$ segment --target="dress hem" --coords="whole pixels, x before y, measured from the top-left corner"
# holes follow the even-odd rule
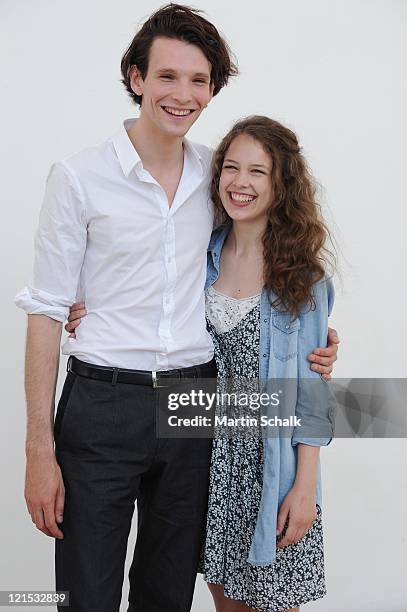
[[[246,605],[257,612],[283,612],[288,609],[286,604],[285,606],[276,608],[272,607],[262,608],[257,608],[253,603],[248,600],[237,599],[230,594],[224,592],[224,596],[230,599]],[[309,596],[300,600],[293,604],[290,603],[290,608],[295,608],[310,602],[315,601],[324,597],[328,594],[326,589],[324,592],[319,595]],[[209,584],[223,585],[223,583],[219,581],[207,580],[203,571],[198,571],[198,573],[202,574],[205,581]]]

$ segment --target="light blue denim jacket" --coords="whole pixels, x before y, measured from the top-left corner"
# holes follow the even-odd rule
[[[329,387],[319,374],[311,370],[307,357],[317,347],[325,347],[327,342],[328,320],[334,300],[333,284],[330,279],[324,279],[312,287],[316,310],[303,309],[298,318],[293,321],[291,315],[272,308],[265,287],[261,293],[260,317],[259,378],[268,384],[277,379],[297,379],[294,393],[289,394],[291,414],[301,417],[302,427],[292,427],[292,435],[270,437],[264,436],[264,454],[263,485],[259,513],[247,561],[253,565],[267,565],[274,562],[276,555],[276,527],[279,507],[294,483],[296,472],[297,444],[303,443],[315,446],[328,445],[333,437],[335,413],[335,401]],[[206,288],[212,285],[219,277],[220,254],[231,226],[230,223],[216,229],[212,235],[208,250],[208,260]],[[316,502],[321,506],[321,471],[318,459]],[[316,383],[303,385],[301,380],[312,378]]]

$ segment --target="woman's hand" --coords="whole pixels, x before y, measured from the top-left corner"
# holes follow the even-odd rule
[[[306,534],[311,527],[317,516],[315,487],[303,486],[295,484],[285,498],[279,510],[277,522],[277,547],[281,548],[297,542]],[[284,534],[283,532],[287,521],[289,523]]]
[[[81,323],[81,318],[86,316],[87,312],[85,306],[85,302],[80,302],[78,303],[74,303],[70,308],[70,313],[68,319],[68,323],[64,326],[66,331],[69,332],[69,337],[73,337],[76,338],[75,328]]]

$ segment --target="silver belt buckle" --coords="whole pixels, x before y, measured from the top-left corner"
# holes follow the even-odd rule
[[[152,382],[153,388],[157,389],[158,388],[160,387],[159,382],[157,379],[157,373],[156,371],[152,371]]]
[[[152,382],[153,388],[158,388],[157,373],[156,371],[152,371]]]
[[[164,388],[168,386],[169,385],[161,384],[160,385],[159,380],[157,380],[157,371],[152,371],[152,384],[153,388],[157,389],[158,388]]]

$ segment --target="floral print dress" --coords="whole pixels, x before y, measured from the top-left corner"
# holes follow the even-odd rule
[[[260,433],[247,436],[247,431],[231,435],[223,435],[221,430],[215,432],[212,455],[206,535],[206,540],[202,550],[199,570],[208,583],[223,584],[226,597],[244,602],[250,607],[263,612],[276,612],[285,610],[322,597],[326,594],[324,571],[323,535],[321,517],[321,508],[317,505],[317,517],[309,531],[296,543],[283,548],[276,548],[276,559],[272,565],[254,566],[246,563],[257,519],[262,489],[263,465],[263,441]],[[211,286],[206,293],[206,312],[208,327],[214,342],[219,384],[226,380],[251,379],[255,385],[259,369],[258,357],[260,333],[260,295],[240,300],[221,294]]]

